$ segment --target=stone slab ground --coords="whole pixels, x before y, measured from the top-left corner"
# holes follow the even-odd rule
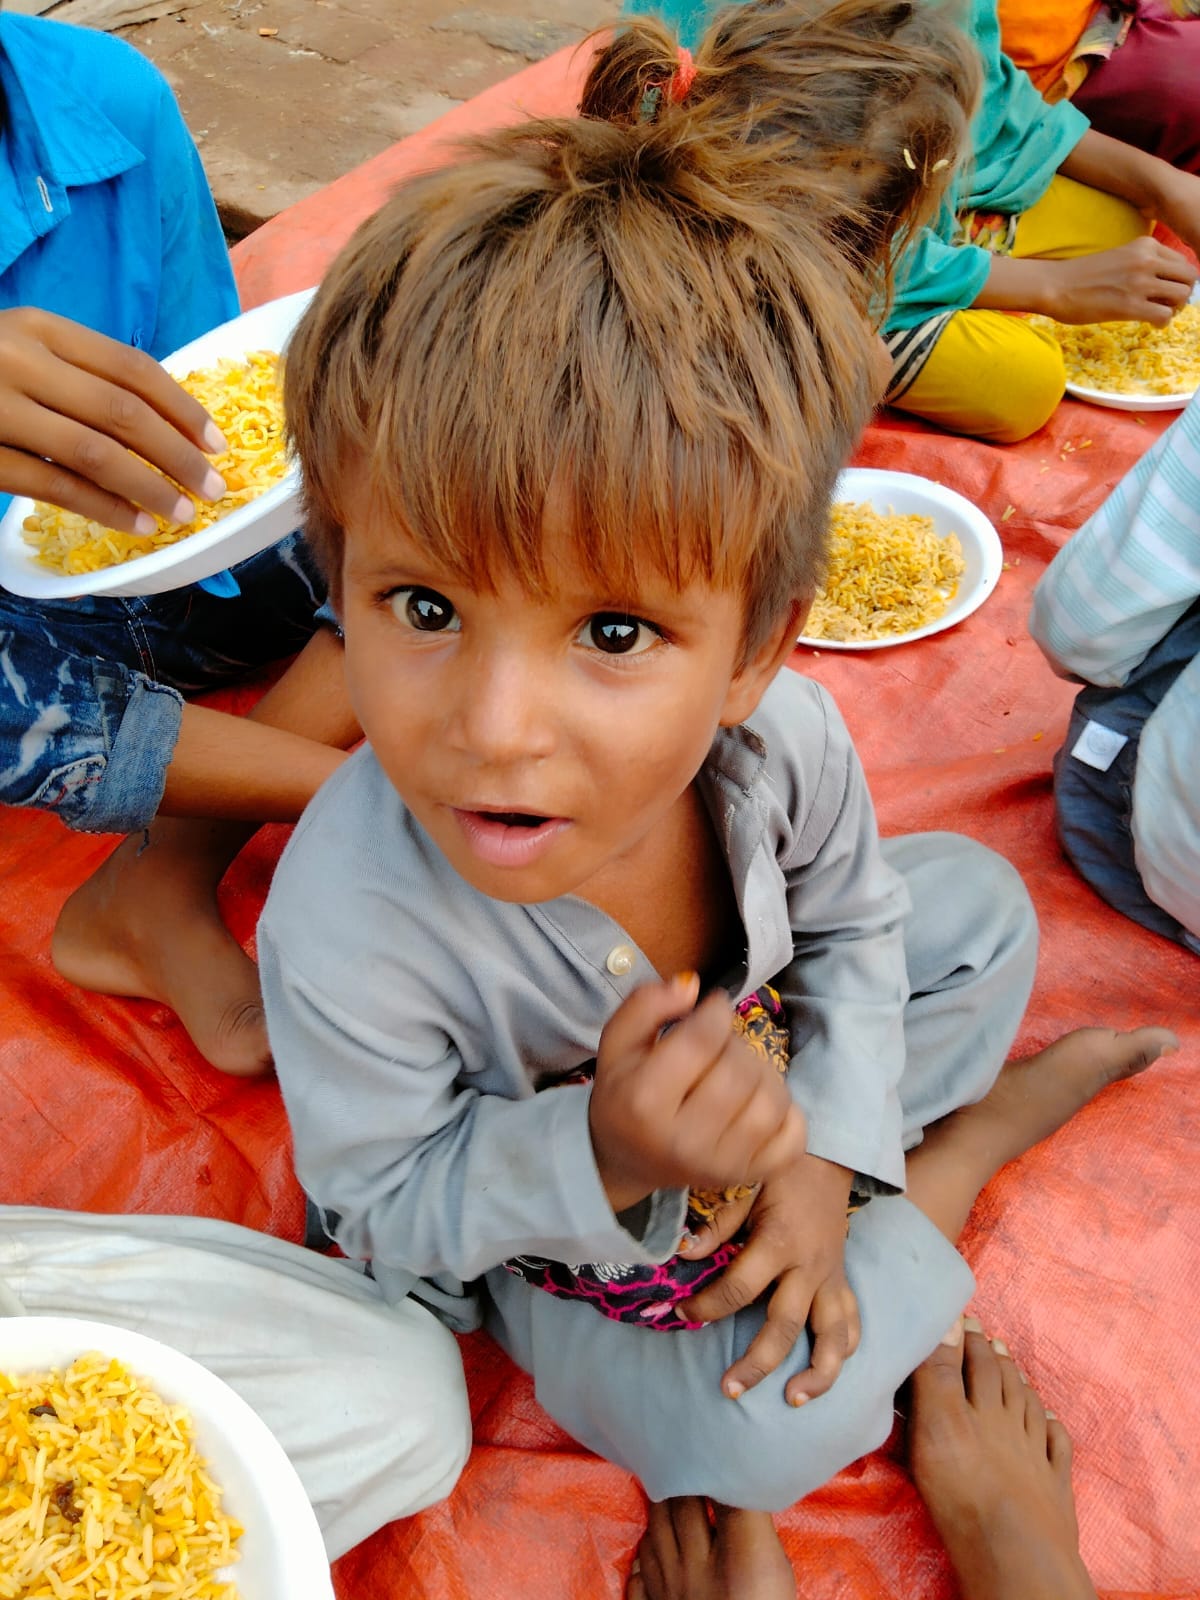
[[[201,153],[228,234],[234,239],[491,85],[614,20],[619,0],[485,0],[480,6],[453,0],[191,0],[172,13],[118,31],[156,62],[172,84]]]

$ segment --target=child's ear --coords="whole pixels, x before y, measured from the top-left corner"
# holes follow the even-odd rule
[[[813,596],[809,595],[795,601],[780,624],[737,669],[731,683],[720,719],[720,726],[736,726],[753,714],[766,690],[793,651],[811,607]]]

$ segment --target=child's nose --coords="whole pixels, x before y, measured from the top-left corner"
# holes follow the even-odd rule
[[[479,663],[478,669],[469,674],[462,687],[457,720],[458,740],[465,752],[478,761],[498,765],[541,759],[550,754],[554,747],[554,716],[545,669],[532,662],[510,655]]]

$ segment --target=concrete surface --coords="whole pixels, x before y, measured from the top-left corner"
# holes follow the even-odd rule
[[[118,31],[157,63],[172,85],[197,143],[227,231],[235,239],[475,94],[614,19],[620,0],[486,0],[479,5],[433,0],[187,0],[176,13]]]

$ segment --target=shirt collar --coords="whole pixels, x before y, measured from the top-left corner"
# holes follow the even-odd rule
[[[20,118],[22,131],[31,136],[10,141],[11,129],[5,129],[5,140],[14,149],[36,154],[44,170],[40,174],[49,185],[52,180],[64,188],[105,181],[145,161],[145,156],[77,85],[64,77],[61,60],[47,59],[43,29],[63,27],[56,23],[42,23],[41,28],[29,27],[29,19],[0,15],[0,75],[9,103],[9,120],[14,126]]]
[[[752,727],[743,724],[728,728],[718,728],[701,776],[711,782],[723,781],[731,785],[743,795],[749,797],[763,773],[768,753],[764,740]]]

